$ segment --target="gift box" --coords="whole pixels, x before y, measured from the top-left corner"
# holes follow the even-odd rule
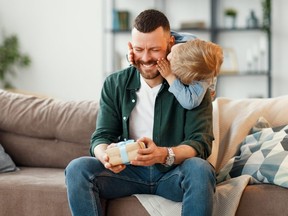
[[[119,142],[115,147],[109,148],[106,151],[107,154],[109,158],[109,163],[113,165],[126,164],[130,164],[130,161],[135,159],[137,155],[138,149],[141,149],[146,148],[145,144],[142,142],[136,142],[133,140],[129,140],[127,141]]]

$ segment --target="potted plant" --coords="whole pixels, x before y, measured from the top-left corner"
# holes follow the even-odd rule
[[[262,4],[263,18],[263,28],[267,33],[271,33],[270,32],[271,13],[270,15],[271,8],[271,0],[262,0]]]
[[[227,8],[224,10],[225,20],[225,27],[228,28],[236,28],[236,24],[237,10],[233,8]]]
[[[23,54],[20,52],[19,43],[18,39],[16,35],[12,35],[7,37],[6,38],[5,36],[2,44],[0,44],[0,82],[2,85],[2,87],[6,89],[13,88],[13,86],[9,79],[9,75],[14,76],[16,75],[16,69],[20,67],[24,67],[29,66],[31,62],[30,58],[27,54]]]

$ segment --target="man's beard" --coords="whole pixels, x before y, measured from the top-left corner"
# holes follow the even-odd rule
[[[153,60],[147,61],[149,62],[144,62],[139,60],[135,62],[136,67],[142,76],[143,78],[148,79],[153,79],[159,76],[160,74],[160,72],[156,69],[155,65],[157,65],[157,61]],[[145,67],[143,71],[143,67],[145,66],[142,65],[154,65],[152,69],[145,69]]]

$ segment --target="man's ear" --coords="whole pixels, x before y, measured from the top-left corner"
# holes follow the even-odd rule
[[[171,47],[175,44],[175,37],[171,35],[169,41],[168,45],[169,49],[169,53],[171,51]]]
[[[175,43],[175,37],[171,35],[170,37],[170,41],[169,42],[170,46],[173,46]]]

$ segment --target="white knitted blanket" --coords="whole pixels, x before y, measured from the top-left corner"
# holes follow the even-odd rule
[[[237,177],[221,183],[221,184],[217,185],[214,200],[213,216],[228,216],[235,215],[243,191],[249,182],[251,177],[247,175],[242,175],[244,176]],[[137,194],[135,195],[147,211],[151,216],[181,216],[181,210],[182,202],[175,202],[156,195]]]

